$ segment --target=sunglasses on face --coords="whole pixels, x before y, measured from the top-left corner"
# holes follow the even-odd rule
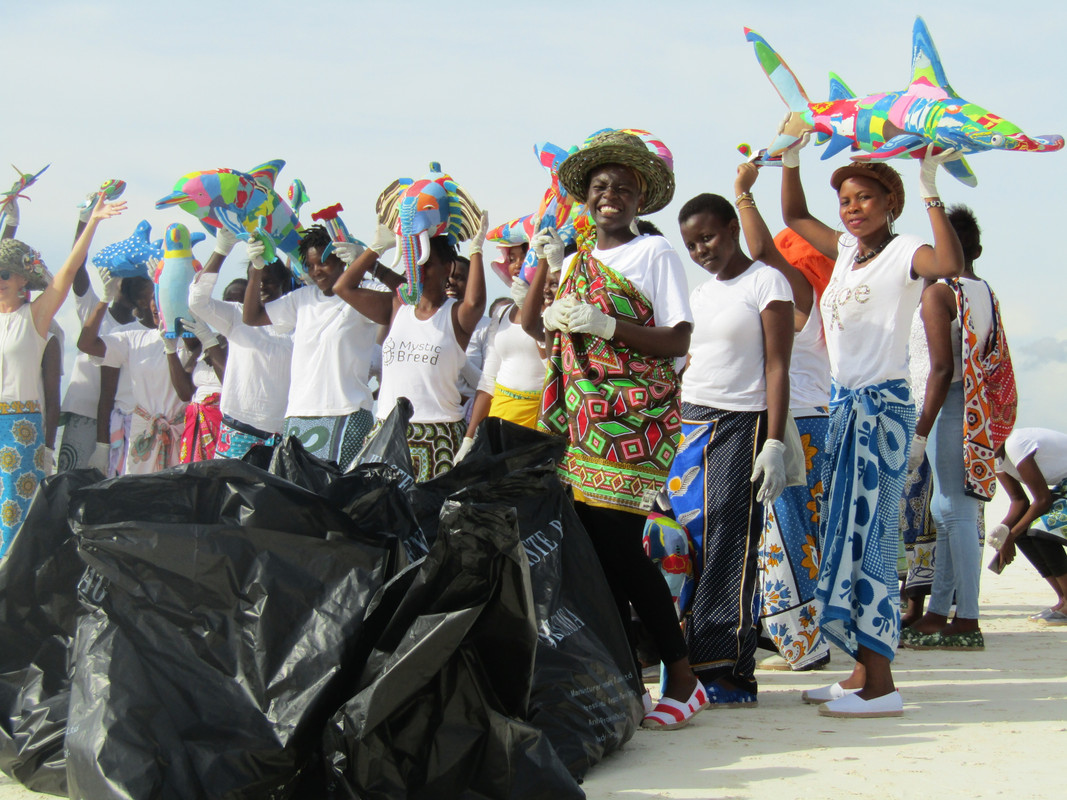
[[[9,280],[12,276],[11,272],[7,270],[2,270],[4,271],[0,271],[0,280],[5,281]]]

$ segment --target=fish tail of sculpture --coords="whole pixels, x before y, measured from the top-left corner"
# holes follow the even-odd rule
[[[790,110],[790,115],[777,137],[767,149],[770,155],[777,155],[797,142],[804,134],[813,130],[812,118],[809,99],[801,84],[787,64],[762,36],[746,27],[746,40],[752,42],[756,56],[763,70],[783,101]]]

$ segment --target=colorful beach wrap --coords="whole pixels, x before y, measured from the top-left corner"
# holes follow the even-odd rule
[[[57,453],[57,471],[62,472],[87,467],[94,453],[97,440],[97,420],[71,412],[64,412],[60,417],[60,425],[64,429]]]
[[[297,436],[308,453],[322,459],[335,462],[344,470],[353,461],[360,450],[374,422],[372,414],[367,409],[361,409],[348,415],[319,417],[286,417],[285,422],[285,436]]]
[[[2,537],[0,544],[0,556],[4,555],[21,527],[26,512],[43,477],[44,438],[43,419],[39,404],[35,401],[20,402],[13,401],[0,403],[0,481],[2,485],[2,495],[0,499],[0,533]]]
[[[185,411],[185,423],[181,441],[180,463],[188,463],[213,459],[218,441],[222,415],[219,405],[220,394],[216,392],[209,395],[201,402],[190,402]]]
[[[541,392],[525,392],[511,389],[496,382],[490,410],[488,416],[504,419],[529,428],[536,429],[541,403]]]
[[[756,456],[766,439],[766,412],[737,412],[684,403],[681,407],[683,436],[667,480],[667,493],[677,521],[687,529],[694,545],[696,584],[692,602],[685,617],[685,635],[691,666],[705,684],[726,676],[743,691],[756,692],[755,667],[758,571],[757,562],[760,537],[763,529],[764,509],[755,499],[756,491],[750,479]]]
[[[672,359],[648,357],[620,343],[588,334],[555,332],[541,404],[539,429],[567,437],[569,443],[560,467],[561,479],[575,489],[575,499],[597,506],[639,513],[647,512],[664,483],[674,455],[680,428],[678,381]],[[572,270],[561,284],[558,295],[571,294],[620,320],[648,327],[655,326],[652,304],[628,279],[596,260],[587,246],[580,250]]]
[[[138,405],[134,411],[131,426],[131,442],[125,467],[125,474],[151,474],[179,464],[181,437],[184,429],[185,409],[181,409],[170,419],[163,415],[152,415]]]
[[[113,477],[125,474],[125,468],[131,437],[133,415],[124,413],[113,408],[110,419],[110,443],[108,477]]]
[[[907,596],[916,599],[928,596],[932,588],[935,564],[936,526],[931,515],[930,508],[933,485],[931,467],[928,459],[924,456],[919,468],[907,474],[901,500],[900,528],[906,555],[906,564],[903,577]]]
[[[820,630],[815,595],[820,562],[819,540],[820,506],[823,494],[822,472],[826,456],[825,445],[829,419],[825,414],[820,416],[801,416],[795,418],[805,457],[806,485],[787,487],[766,514],[759,554],[759,568],[761,580],[761,602],[760,615],[765,633],[771,638],[780,654],[793,669],[800,669],[824,657],[830,648]]]
[[[260,445],[275,446],[281,441],[278,434],[265,432],[223,414],[221,419],[218,442],[215,449],[214,458],[219,459],[229,458],[234,459],[242,459],[253,446]]]
[[[821,514],[821,538],[822,558],[815,598],[820,605],[820,625],[825,637],[856,659],[861,645],[892,660],[899,640],[900,620],[896,566],[898,552],[900,501],[906,476],[906,462],[915,427],[915,413],[907,380],[898,379],[855,390],[832,384],[831,413],[827,443],[828,457],[823,470],[824,493]]]

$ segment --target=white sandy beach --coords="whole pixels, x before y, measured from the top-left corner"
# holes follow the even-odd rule
[[[893,670],[906,704],[902,719],[840,720],[819,716],[815,707],[800,702],[800,690],[841,679],[851,664],[836,650],[830,670],[802,673],[760,671],[760,701],[757,709],[709,710],[701,713],[687,729],[669,733],[639,731],[626,747],[593,769],[583,784],[589,798],[773,799],[804,798],[1033,798],[1058,797],[1064,767],[1059,755],[1067,736],[1067,627],[1050,627],[1028,622],[1028,615],[1048,605],[1053,593],[1022,556],[999,577],[985,570],[982,580],[982,626],[986,639],[985,652],[899,651]],[[0,800],[41,797],[0,776]]]

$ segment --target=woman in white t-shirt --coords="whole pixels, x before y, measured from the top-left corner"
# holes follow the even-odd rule
[[[805,701],[822,704],[820,714],[845,717],[900,716],[904,702],[893,684],[891,666],[901,631],[897,571],[900,506],[909,447],[914,431],[915,412],[908,383],[908,341],[912,316],[921,295],[923,280],[958,276],[963,264],[959,243],[933,185],[938,164],[954,155],[950,151],[923,159],[920,185],[933,229],[934,247],[926,246],[918,237],[894,234],[893,224],[904,206],[904,188],[899,173],[881,162],[857,161],[836,170],[832,177],[844,236],[809,213],[799,174],[799,150],[801,145],[783,153],[782,201],[784,222],[825,255],[837,261],[820,304],[833,384],[821,520],[823,547],[817,591],[822,634],[858,660],[852,675],[843,682],[805,692]]]
[[[21,527],[24,516],[40,482],[44,478],[45,452],[41,366],[52,320],[66,298],[78,268],[85,259],[99,221],[123,213],[126,203],[106,203],[100,194],[85,229],[76,241],[71,253],[54,277],[50,276],[37,251],[12,237],[0,240],[0,493],[0,557],[4,554]],[[42,291],[31,303],[26,300],[26,289]],[[4,230],[13,233],[14,225],[9,223]]]
[[[1002,567],[1014,561],[1017,546],[1056,593],[1057,603],[1030,618],[1036,622],[1067,626],[1067,554],[1064,549],[1067,538],[1067,434],[1043,428],[1017,428],[1008,437],[1003,446],[1003,457],[996,462],[997,478],[1011,499],[1008,514],[989,536],[991,542],[1000,541],[999,562]],[[1028,499],[1024,486],[1032,498]],[[1033,535],[1043,529],[1042,535]]]
[[[470,265],[462,301],[447,297],[446,288],[456,254],[446,235],[429,238],[429,256],[421,267],[423,290],[417,305],[403,304],[396,292],[361,288],[363,277],[383,252],[373,246],[354,259],[333,288],[337,295],[375,323],[389,326],[389,332],[382,346],[382,375],[377,407],[378,426],[389,416],[401,396],[411,401],[414,411],[406,432],[416,481],[423,482],[446,472],[452,467],[467,428],[458,376],[466,363],[466,349],[485,309],[485,287],[481,252],[488,226],[488,215],[483,213],[480,228],[469,245]],[[375,238],[384,243],[385,233]]]
[[[685,628],[690,662],[704,686],[710,703],[722,707],[753,706],[757,704],[755,598],[758,582],[757,560],[765,506],[773,503],[785,486],[784,433],[789,403],[789,366],[793,335],[793,297],[788,281],[777,269],[746,257],[739,244],[741,226],[732,204],[721,196],[703,193],[685,203],[678,216],[682,239],[692,260],[712,276],[690,294],[694,327],[681,389],[682,439],[667,480],[667,491],[676,519],[687,528],[695,546],[697,581]],[[740,193],[737,204],[742,214],[757,215],[750,194]],[[769,261],[782,258],[773,248],[763,256]]]
[[[980,650],[985,648],[978,621],[978,601],[983,533],[980,529],[980,502],[991,499],[995,486],[992,443],[987,441],[981,403],[974,399],[980,391],[984,374],[980,366],[994,328],[995,299],[989,286],[974,273],[973,261],[981,255],[980,231],[973,215],[965,206],[951,208],[949,219],[960,240],[965,264],[961,278],[934,283],[923,291],[921,309],[930,361],[921,412],[916,425],[915,445],[909,457],[909,473],[918,468],[926,451],[931,467],[932,489],[930,511],[936,526],[935,566],[928,612],[901,632],[901,645],[918,649]],[[954,601],[957,609],[951,623],[947,617]]]

